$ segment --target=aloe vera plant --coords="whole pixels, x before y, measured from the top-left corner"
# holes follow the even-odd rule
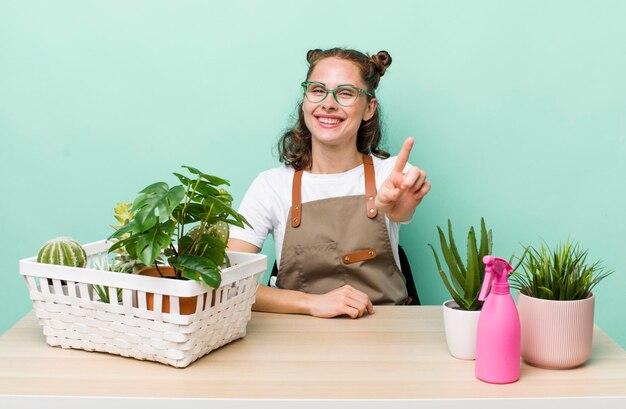
[[[587,250],[583,250],[578,244],[568,240],[552,249],[546,244],[542,242],[538,249],[531,246],[525,247],[525,258],[521,261],[522,271],[515,271],[511,276],[511,286],[519,290],[523,294],[531,297],[549,300],[579,300],[587,298],[598,283],[613,272],[608,271],[601,261],[587,263]]]
[[[483,303],[477,299],[484,276],[485,267],[482,258],[492,253],[492,231],[486,229],[484,219],[481,217],[480,236],[480,242],[478,246],[474,227],[470,228],[467,239],[467,251],[466,264],[461,258],[454,239],[451,221],[448,218],[448,239],[446,239],[444,232],[438,225],[437,227],[442,255],[448,267],[448,274],[445,273],[434,246],[428,243],[432,251],[443,283],[454,300],[462,310],[476,311],[481,309]]]
[[[101,301],[105,303],[111,303],[110,290],[108,286],[95,285],[91,285],[91,286],[98,296]],[[94,262],[94,268],[98,270],[102,270],[106,271],[128,273],[128,271],[116,270],[112,265],[111,266],[106,258],[103,263]],[[115,302],[120,304],[122,301],[122,289],[117,287],[116,293]]]

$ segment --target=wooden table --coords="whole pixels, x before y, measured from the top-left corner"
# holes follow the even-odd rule
[[[374,315],[355,320],[346,318],[324,319],[295,315],[254,313],[246,337],[220,348],[184,369],[177,369],[160,364],[106,354],[48,347],[32,311],[0,338],[0,408],[25,407],[126,407],[142,408],[144,402],[151,402],[152,408],[179,407],[207,407],[207,400],[217,400],[221,407],[294,407],[294,400],[308,400],[296,403],[298,407],[381,407],[380,398],[388,400],[382,407],[456,407],[475,408],[501,407],[501,399],[508,399],[506,408],[551,405],[557,400],[571,407],[601,403],[596,408],[626,408],[626,353],[599,328],[595,328],[592,358],[584,365],[572,370],[545,370],[522,364],[521,381],[507,385],[494,385],[481,382],[474,377],[474,361],[455,360],[448,353],[443,332],[441,307],[425,306],[421,307],[377,307]]]

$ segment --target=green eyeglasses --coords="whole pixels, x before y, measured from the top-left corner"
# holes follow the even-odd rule
[[[329,89],[319,82],[312,82],[306,81],[301,83],[304,91],[304,95],[309,102],[314,103],[319,103],[325,100],[329,93],[332,93],[335,100],[339,105],[346,107],[352,106],[360,94],[364,94],[374,98],[374,95],[368,91],[353,86],[347,85],[340,86],[333,89]]]

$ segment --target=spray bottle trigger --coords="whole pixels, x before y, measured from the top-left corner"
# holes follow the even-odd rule
[[[491,284],[493,278],[493,274],[491,270],[487,270],[485,274],[484,279],[481,290],[479,294],[478,300],[480,301],[484,301],[489,293],[490,292]]]
[[[489,293],[491,286],[493,278],[493,272],[492,265],[496,258],[488,255],[483,257],[483,262],[485,265],[485,274],[480,293],[478,299],[480,301],[484,301]]]

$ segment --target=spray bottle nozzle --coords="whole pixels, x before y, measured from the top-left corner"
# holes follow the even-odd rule
[[[497,284],[508,284],[508,275],[513,269],[507,261],[503,259],[488,255],[483,257],[483,262],[485,265],[485,275],[480,294],[478,298],[480,301],[484,301],[490,291],[492,282],[495,280]]]

